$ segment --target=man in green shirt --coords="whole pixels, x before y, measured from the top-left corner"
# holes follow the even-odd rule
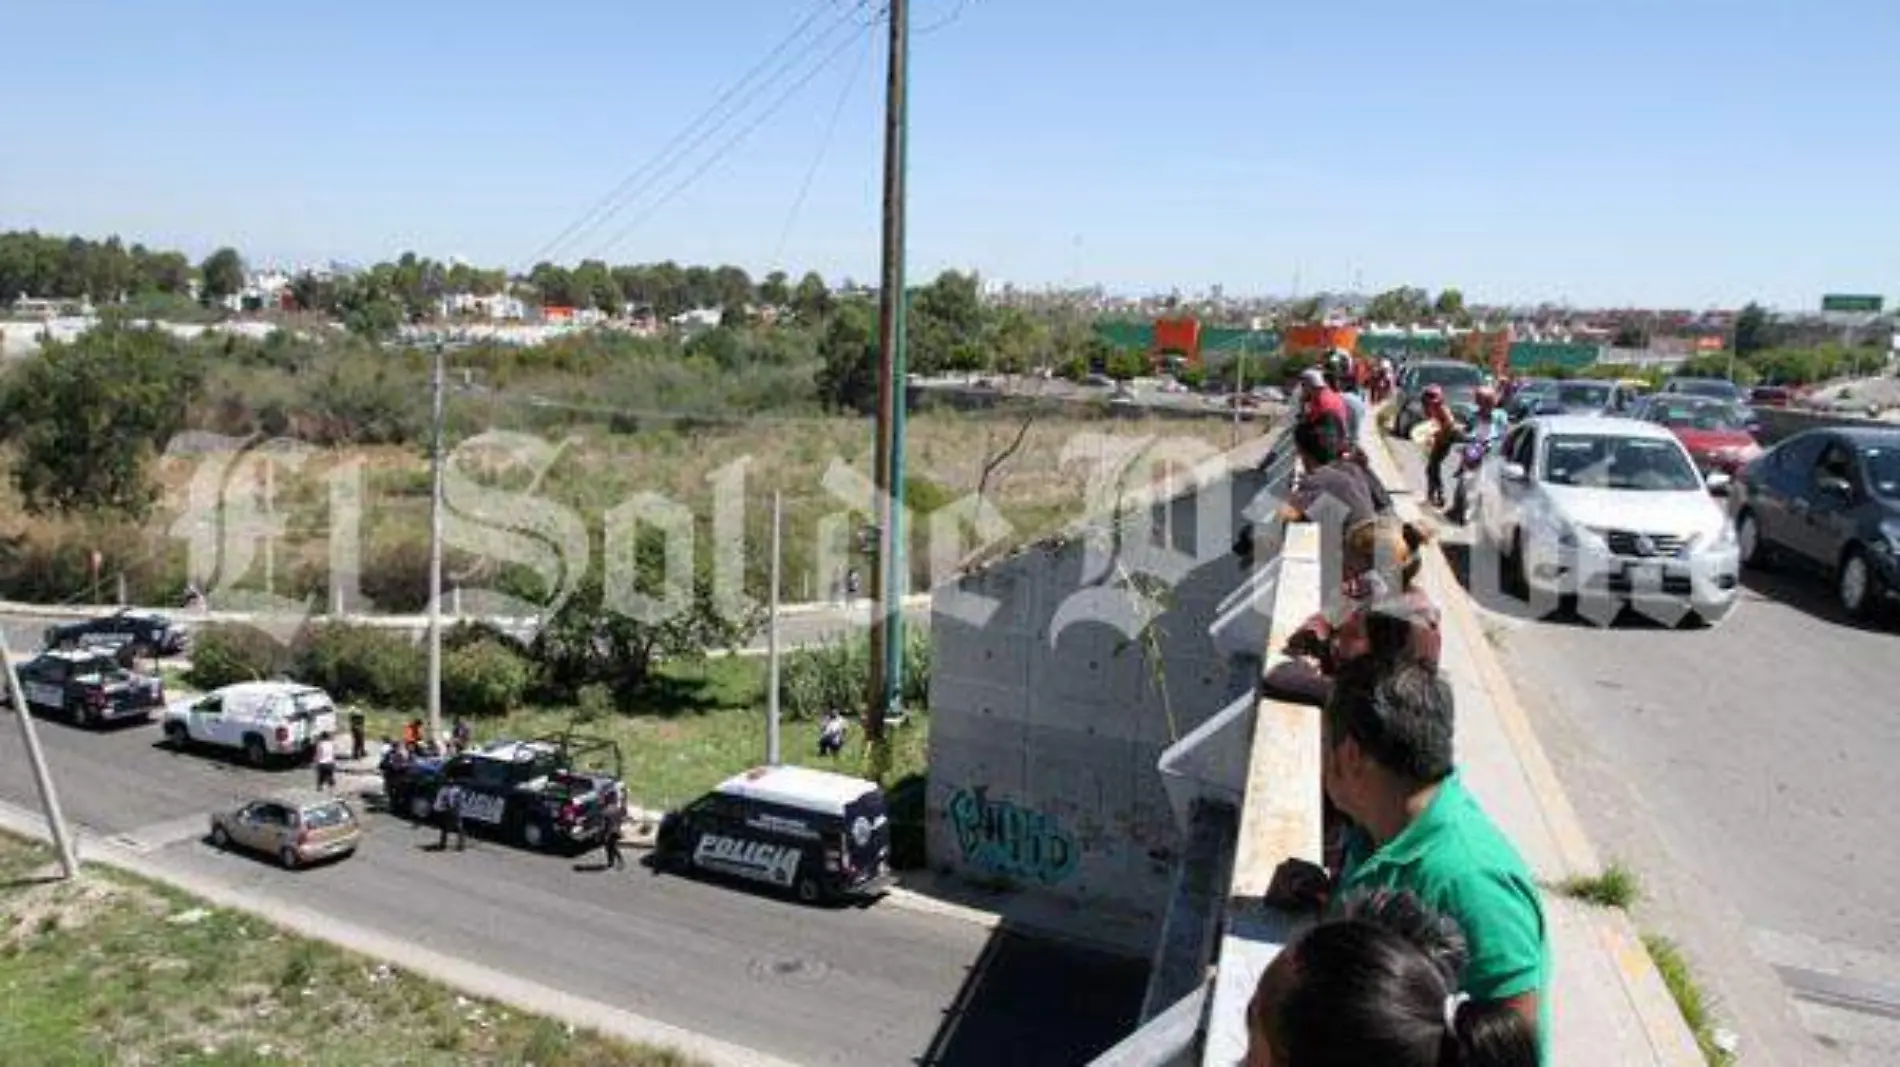
[[[1323,717],[1324,787],[1332,801],[1351,821],[1339,872],[1322,894],[1336,903],[1352,890],[1385,887],[1408,890],[1430,909],[1454,919],[1464,932],[1471,951],[1460,989],[1475,1001],[1502,1002],[1537,1027],[1542,1060],[1548,1063],[1550,1023],[1549,988],[1551,965],[1546,921],[1537,889],[1525,862],[1464,787],[1452,764],[1453,698],[1451,687],[1431,669],[1413,663],[1365,656],[1342,669]],[[1277,882],[1277,896],[1300,895],[1288,880]]]

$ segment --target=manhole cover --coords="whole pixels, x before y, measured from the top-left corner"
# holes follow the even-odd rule
[[[752,977],[756,980],[770,982],[774,984],[806,986],[820,983],[830,973],[830,965],[822,961],[802,958],[781,958],[777,959],[753,959],[749,968]]]

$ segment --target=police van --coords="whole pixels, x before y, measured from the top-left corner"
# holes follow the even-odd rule
[[[759,767],[734,776],[685,807],[664,816],[655,843],[656,859],[674,867],[746,880],[789,891],[807,904],[835,898],[873,896],[886,890],[894,880],[890,867],[890,827],[882,793],[875,782],[796,766]]]

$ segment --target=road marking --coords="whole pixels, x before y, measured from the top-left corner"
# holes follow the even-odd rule
[[[160,850],[170,845],[203,837],[209,832],[209,817],[203,813],[146,825],[111,837],[114,843],[143,854]]]
[[[1776,965],[1776,972],[1797,998],[1857,1013],[1900,1020],[1900,989],[1840,976],[1821,973],[1797,967]]]

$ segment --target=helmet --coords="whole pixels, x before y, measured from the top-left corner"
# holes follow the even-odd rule
[[[1327,383],[1324,373],[1318,368],[1308,368],[1300,374],[1300,381],[1303,387],[1317,390],[1325,387]]]
[[[1475,391],[1474,399],[1480,408],[1488,408],[1495,407],[1498,401],[1498,397],[1495,389],[1489,386],[1482,386]]]
[[[1352,371],[1352,358],[1345,350],[1334,349],[1328,357],[1326,364],[1327,373],[1341,380],[1351,377]]]
[[[1444,393],[1442,387],[1436,384],[1426,385],[1422,395],[1423,399],[1426,403],[1442,403],[1444,399]]]

